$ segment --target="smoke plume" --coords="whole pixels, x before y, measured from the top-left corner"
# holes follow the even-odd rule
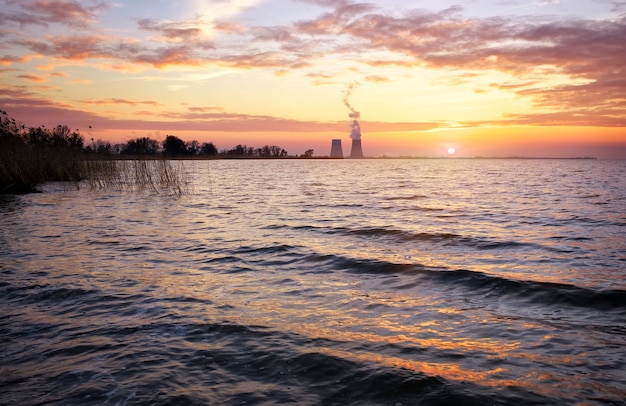
[[[357,83],[356,82],[349,85],[347,90],[343,101],[345,105],[350,111],[349,117],[353,119],[351,126],[352,130],[351,128],[350,138],[354,140],[361,140],[361,135],[360,126],[357,120],[360,118],[360,113],[353,108],[349,103],[349,98],[353,89],[356,87]]]

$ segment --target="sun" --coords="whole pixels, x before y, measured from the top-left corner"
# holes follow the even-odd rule
[[[451,148],[448,148],[447,152],[449,156],[455,155],[456,151],[457,150],[453,147],[449,147]]]

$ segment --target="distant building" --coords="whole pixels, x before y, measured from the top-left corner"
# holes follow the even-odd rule
[[[363,154],[362,149],[361,140],[360,138],[358,139],[352,139],[352,146],[351,151],[350,158],[363,158]]]
[[[343,158],[342,143],[341,139],[333,139],[331,149],[330,158]]]

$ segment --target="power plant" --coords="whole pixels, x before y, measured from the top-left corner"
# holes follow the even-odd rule
[[[351,150],[349,158],[354,159],[359,159],[364,158],[362,148],[360,128],[358,122],[354,119],[352,126],[352,131],[350,137],[352,140]],[[342,139],[332,139],[330,158],[344,158],[342,147]]]
[[[333,139],[331,149],[330,158],[342,158],[344,157],[342,149],[342,143],[341,139]]]
[[[350,158],[363,158],[363,155],[361,143],[361,139],[357,139],[353,139],[352,142],[352,146],[350,156]]]

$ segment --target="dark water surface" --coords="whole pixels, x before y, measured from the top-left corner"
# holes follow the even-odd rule
[[[407,405],[625,404],[626,394],[626,161],[578,160],[448,160],[229,161],[185,162],[193,181],[193,193],[177,197],[125,190],[65,190],[52,187],[45,193],[3,198],[0,202],[0,405],[250,404]]]

